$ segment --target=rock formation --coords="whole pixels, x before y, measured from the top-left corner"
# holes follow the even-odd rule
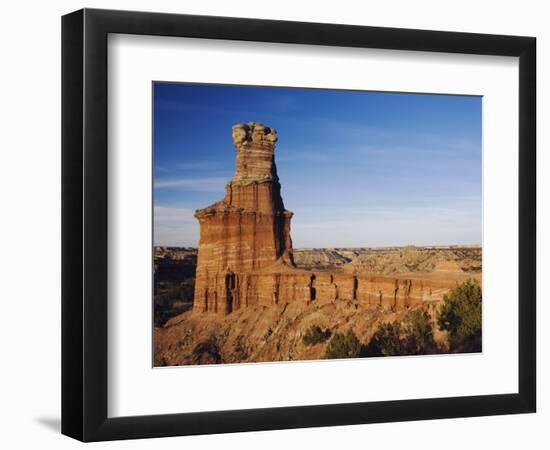
[[[300,270],[294,266],[290,233],[291,212],[285,209],[275,163],[274,153],[277,136],[275,130],[262,124],[252,122],[233,126],[233,140],[236,150],[236,173],[227,185],[224,199],[206,208],[196,211],[195,216],[200,222],[200,238],[196,274],[194,304],[194,313],[214,313],[225,315],[242,308],[257,306],[270,306],[298,302],[305,304],[345,301],[394,310],[420,304],[432,309],[451,288],[468,277],[456,264],[440,266],[444,275],[417,274],[402,270],[392,270],[395,274],[389,275],[366,270],[375,265],[368,259],[341,272],[312,271]],[[411,261],[419,259],[415,249],[387,257],[394,269],[397,259],[401,267],[414,267]],[[435,268],[435,260],[429,252],[426,265]]]
[[[319,359],[325,357],[326,343],[307,344],[302,337],[313,325],[336,334],[352,329],[363,343],[368,343],[382,323],[405,320],[410,306],[428,311],[434,321],[443,296],[458,284],[470,278],[481,281],[481,247],[406,247],[293,250],[290,232],[292,213],[284,208],[274,155],[277,138],[275,130],[259,123],[247,123],[233,126],[233,140],[236,150],[236,169],[233,178],[227,183],[225,198],[195,213],[200,225],[200,239],[196,262],[193,309],[178,313],[178,308],[189,307],[189,303],[181,305],[181,295],[173,305],[171,286],[179,285],[191,262],[195,261],[195,250],[158,247],[155,251],[155,307],[154,356],[155,366]],[[434,337],[444,348],[448,348],[448,335],[434,327]]]
[[[236,150],[236,171],[234,177],[226,186],[226,194],[224,199],[206,208],[197,211],[195,217],[199,220],[201,229],[196,277],[195,302],[194,309],[202,312],[211,311],[222,313],[230,313],[240,302],[239,292],[242,287],[243,275],[265,268],[278,261],[282,264],[292,267],[292,245],[290,235],[290,224],[292,213],[285,210],[281,194],[281,188],[277,174],[274,158],[274,150],[277,139],[276,130],[254,122],[246,124],[238,124],[233,127],[233,140]]]

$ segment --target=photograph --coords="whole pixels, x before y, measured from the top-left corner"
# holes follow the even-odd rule
[[[357,446],[425,450],[430,442],[448,449],[549,449],[550,389],[540,389],[550,370],[550,327],[543,326],[550,310],[550,232],[550,185],[550,127],[537,124],[541,111],[550,110],[550,76],[550,41],[550,30],[544,2],[462,2],[454,8],[434,0],[378,2],[251,2],[246,0],[194,2],[126,0],[44,2],[6,2],[3,9],[3,164],[3,312],[2,429],[0,449],[82,449],[83,443],[118,450],[142,448],[221,450],[335,450]]]
[[[469,353],[482,352],[482,97],[474,96],[322,89],[153,82],[153,254],[154,286],[153,361],[154,367]]]

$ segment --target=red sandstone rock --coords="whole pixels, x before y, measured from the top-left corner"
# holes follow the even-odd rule
[[[201,228],[196,279],[194,310],[202,312],[211,311],[228,314],[235,308],[248,303],[247,295],[240,295],[248,286],[244,275],[265,268],[280,260],[286,265],[293,268],[290,229],[291,212],[285,210],[274,160],[274,149],[277,138],[275,130],[258,123],[237,124],[233,128],[233,139],[236,149],[236,174],[226,186],[226,195],[223,200],[196,212],[195,217],[199,220]]]
[[[449,272],[448,267],[444,277],[434,274],[399,273],[394,275],[375,274],[367,272],[358,264],[343,272],[310,272],[297,269],[293,263],[290,224],[292,213],[284,207],[274,156],[276,131],[262,124],[252,122],[233,126],[233,139],[236,149],[236,173],[226,187],[226,194],[224,199],[206,208],[197,211],[195,215],[200,224],[200,237],[195,286],[194,313],[212,312],[224,315],[241,308],[298,302],[303,304],[348,301],[394,310],[421,304],[428,305],[438,303],[445,294],[459,282],[472,276],[461,272],[456,264],[452,267],[455,272]]]
[[[470,278],[481,280],[481,249],[430,249],[400,248],[384,249],[371,252],[366,249],[349,250],[354,260],[346,264],[346,258],[330,257],[339,261],[340,271],[302,270],[295,267],[290,232],[291,213],[284,208],[274,157],[276,131],[257,122],[233,126],[233,139],[236,149],[236,173],[227,185],[224,199],[195,213],[201,228],[196,275],[194,309],[169,320],[163,328],[154,328],[155,365],[168,365],[321,359],[325,353],[325,344],[305,345],[302,338],[305,331],[314,325],[339,333],[352,328],[362,342],[368,342],[380,323],[404,319],[407,307],[418,307],[428,311],[433,318],[443,295],[456,285]],[[212,346],[215,354],[206,352],[196,357],[197,349]],[[446,345],[447,335],[438,332],[434,335]],[[309,263],[314,268],[320,258],[316,254]],[[157,249],[159,259],[167,253],[167,249]],[[318,249],[323,253],[331,249]]]

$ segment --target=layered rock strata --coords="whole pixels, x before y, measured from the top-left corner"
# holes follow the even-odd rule
[[[284,208],[279,181],[274,160],[274,150],[277,137],[275,130],[258,123],[237,124],[233,128],[233,140],[236,150],[236,174],[226,186],[226,194],[224,199],[206,208],[196,211],[195,216],[200,222],[200,237],[196,278],[194,310],[202,312],[210,311],[228,314],[241,303],[244,275],[267,267],[278,261],[293,268],[292,255],[292,244],[290,236],[290,224],[292,213]]]
[[[290,228],[292,213],[285,209],[275,163],[274,153],[277,136],[275,130],[262,124],[252,122],[233,126],[233,140],[236,150],[236,173],[227,185],[224,199],[194,213],[200,224],[200,236],[193,311],[197,313],[214,313],[225,315],[241,308],[299,302],[306,304],[351,301],[393,310],[418,305],[435,306],[452,287],[470,276],[464,273],[458,273],[444,277],[402,273],[390,276],[358,270],[343,272],[316,272],[297,269],[293,261]]]

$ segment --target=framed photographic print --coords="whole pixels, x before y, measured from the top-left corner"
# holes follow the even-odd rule
[[[84,441],[91,441],[535,412],[536,399],[535,322],[536,167],[535,38],[246,19],[84,9],[62,17],[63,168],[62,433]]]

